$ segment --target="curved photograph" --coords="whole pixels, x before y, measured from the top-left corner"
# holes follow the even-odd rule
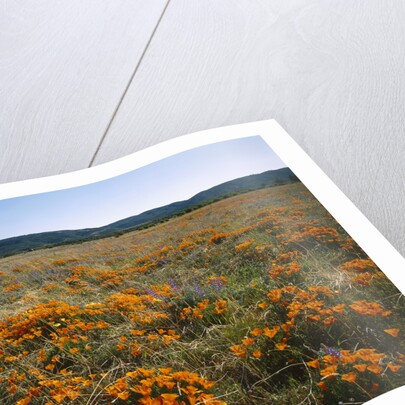
[[[114,163],[82,172],[100,171],[106,179],[64,189],[64,174],[55,190],[29,191],[22,185],[8,198],[6,185],[0,187],[0,310],[0,403],[5,404],[141,404],[146,405],[363,404],[405,384],[405,301],[402,292],[355,239],[320,202],[301,180],[304,173],[293,171],[252,126],[246,136],[212,142],[161,158],[109,179],[107,173]],[[137,162],[137,153],[126,160]]]

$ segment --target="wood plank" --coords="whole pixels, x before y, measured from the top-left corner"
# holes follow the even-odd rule
[[[61,1],[47,0],[3,1],[0,17],[0,181],[4,182],[55,174],[87,167],[139,60],[165,6],[166,0],[85,0],[65,0]]]
[[[170,5],[123,103],[95,160],[96,164],[114,159],[169,138],[208,128],[270,118],[275,118],[398,249],[405,255],[405,163],[403,158],[405,150],[405,77],[403,70],[405,55],[404,1],[360,0],[352,3],[333,0],[275,0],[269,1],[233,0],[174,0]]]

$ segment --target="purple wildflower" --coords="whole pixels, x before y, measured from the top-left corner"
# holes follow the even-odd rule
[[[159,294],[153,290],[149,288],[150,289],[146,289],[145,292],[149,295],[157,299],[161,300],[165,300],[165,297]]]
[[[222,288],[224,284],[224,283],[221,278],[217,278],[213,281],[212,285],[217,292],[219,292]]]
[[[197,294],[204,297],[205,296],[207,295],[205,293],[199,284],[195,283],[194,285],[194,289]]]
[[[342,354],[339,350],[332,347],[328,347],[323,344],[321,344],[321,352],[322,350],[325,354],[337,357],[341,357],[342,355]]]
[[[177,285],[173,279],[168,279],[168,283],[173,291],[177,292],[181,290],[180,289],[178,285]]]

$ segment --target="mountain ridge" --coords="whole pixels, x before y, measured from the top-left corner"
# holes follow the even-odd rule
[[[69,230],[48,231],[12,237],[0,240],[0,257],[5,257],[29,251],[71,243],[79,243],[89,240],[115,236],[144,227],[153,225],[158,222],[176,215],[180,215],[215,201],[232,195],[267,187],[291,183],[299,180],[288,167],[266,171],[262,173],[249,175],[225,182],[198,193],[186,200],[179,201],[145,211],[139,214],[122,219],[100,227]]]

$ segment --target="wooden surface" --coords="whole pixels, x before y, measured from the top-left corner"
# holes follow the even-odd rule
[[[125,1],[75,0],[31,0],[13,1],[5,0],[0,9],[0,170],[2,182],[43,176],[74,170],[88,166],[99,144],[104,132],[125,89],[162,12],[165,4],[164,0],[129,0]]]
[[[323,0],[179,0],[161,1],[47,1],[38,2],[5,2],[1,10],[0,25],[0,182],[24,179],[74,170],[109,161],[170,138],[199,130],[263,119],[275,118],[401,253],[405,255],[405,74],[405,3],[401,0],[359,0],[355,1]]]

